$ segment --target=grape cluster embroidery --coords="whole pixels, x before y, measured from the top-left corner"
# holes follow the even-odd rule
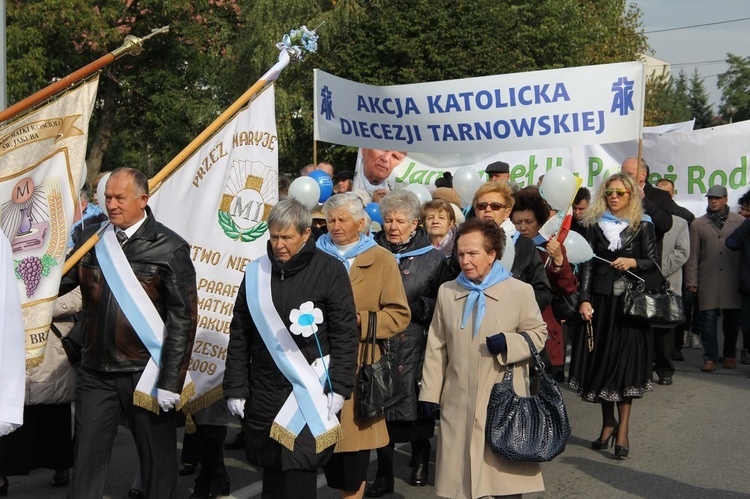
[[[42,258],[35,256],[30,256],[23,259],[15,261],[15,274],[18,279],[22,279],[25,285],[27,299],[32,297],[40,282],[42,276],[47,276],[51,267],[57,265],[57,261],[48,254],[44,254]]]

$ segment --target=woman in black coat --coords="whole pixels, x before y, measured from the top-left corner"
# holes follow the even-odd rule
[[[271,265],[270,290],[273,305],[306,361],[311,364],[330,354],[324,389],[328,396],[329,421],[342,408],[345,399],[351,396],[355,380],[359,334],[352,290],[347,273],[340,261],[316,248],[310,231],[311,215],[298,201],[288,198],[277,203],[270,213],[268,220],[270,236],[267,253]],[[292,450],[270,437],[274,420],[292,392],[292,386],[275,362],[256,325],[258,318],[250,315],[244,277],[238,291],[231,325],[223,387],[224,395],[232,412],[242,416],[247,460],[252,464],[263,467],[263,497],[316,497],[317,470],[331,457],[334,447],[330,444],[317,453],[315,440],[307,423],[294,440]],[[304,309],[308,301],[321,312],[322,322],[316,322],[317,332],[306,336],[297,332],[293,311]]]
[[[585,332],[574,337],[569,384],[583,400],[601,404],[602,428],[598,439],[592,442],[592,449],[607,449],[615,440],[615,456],[619,458],[629,456],[629,421],[633,398],[640,398],[643,393],[652,389],[651,378],[653,352],[649,325],[630,321],[622,313],[622,293],[626,285],[635,279],[628,272],[644,277],[657,270],[657,247],[653,224],[644,215],[637,188],[628,174],[618,173],[611,176],[600,187],[593,204],[585,215],[584,223],[587,227],[586,237],[595,254],[606,262],[596,258],[582,264],[579,313],[584,321],[590,321],[593,339]],[[619,420],[615,418],[614,407],[617,403]]]
[[[418,199],[413,193],[401,189],[387,194],[380,203],[380,210],[383,221],[383,231],[375,235],[376,242],[393,253],[397,260],[411,312],[411,322],[404,331],[386,341],[386,345],[391,351],[401,376],[406,392],[406,399],[386,411],[386,419],[390,440],[389,445],[378,450],[378,469],[375,481],[366,491],[367,497],[379,497],[393,490],[394,478],[394,446],[396,442],[411,442],[413,466],[410,484],[416,486],[426,486],[431,448],[429,439],[434,433],[434,419],[418,413],[418,395],[427,337],[427,331],[433,315],[444,257],[441,252],[433,247],[424,229],[418,227],[421,214],[421,206]]]

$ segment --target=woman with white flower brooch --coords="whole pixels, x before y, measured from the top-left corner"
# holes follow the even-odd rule
[[[330,457],[336,444],[344,435],[336,415],[353,391],[357,362],[358,328],[353,296],[346,271],[337,260],[317,249],[311,236],[311,214],[302,204],[290,197],[278,202],[268,215],[269,241],[266,255],[248,264],[244,279],[239,289],[232,319],[223,388],[229,410],[242,418],[247,459],[251,464],[264,467],[262,498],[315,498],[317,494],[317,471]]]
[[[318,247],[340,260],[348,272],[353,291],[360,333],[359,359],[361,363],[368,325],[368,311],[377,312],[377,339],[391,338],[409,325],[410,313],[407,300],[397,264],[392,255],[363,234],[366,227],[366,216],[361,199],[356,194],[346,193],[331,197],[324,206],[329,232],[317,240]],[[371,449],[388,445],[389,437],[384,417],[362,418],[355,415],[353,401],[349,400],[344,405],[341,416],[344,438],[337,445],[332,458],[324,468],[329,487],[342,490],[342,497],[363,497]],[[376,349],[377,357],[381,353]]]

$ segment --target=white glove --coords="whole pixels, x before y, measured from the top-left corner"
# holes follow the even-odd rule
[[[0,422],[0,437],[4,436],[9,434],[19,427],[21,426],[13,423]]]
[[[345,401],[344,397],[336,393],[327,393],[328,407],[328,421],[335,417],[336,414],[341,411]]]
[[[164,412],[168,412],[171,408],[172,410],[180,400],[180,394],[176,393],[170,391],[157,388],[157,400],[159,405]]]
[[[245,399],[229,398],[227,401],[227,406],[231,414],[239,417],[244,418]]]

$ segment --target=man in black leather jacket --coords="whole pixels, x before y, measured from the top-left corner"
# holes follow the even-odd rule
[[[150,354],[116,300],[101,270],[97,256],[98,245],[88,252],[62,280],[60,295],[81,285],[84,311],[82,360],[76,393],[76,424],[75,469],[71,498],[99,498],[103,495],[112,445],[119,421],[124,417],[133,434],[140,461],[145,496],[159,499],[175,497],[177,472],[176,451],[176,410],[171,410],[178,401],[187,370],[197,324],[197,299],[196,276],[187,241],[156,221],[148,206],[148,181],[142,172],[128,168],[119,168],[110,175],[105,192],[106,206],[112,225],[127,237],[121,244],[124,255],[164,323],[164,332],[157,380],[158,406],[148,410],[133,404],[133,393],[150,358]],[[92,236],[100,226],[91,226],[84,231],[75,249]]]

